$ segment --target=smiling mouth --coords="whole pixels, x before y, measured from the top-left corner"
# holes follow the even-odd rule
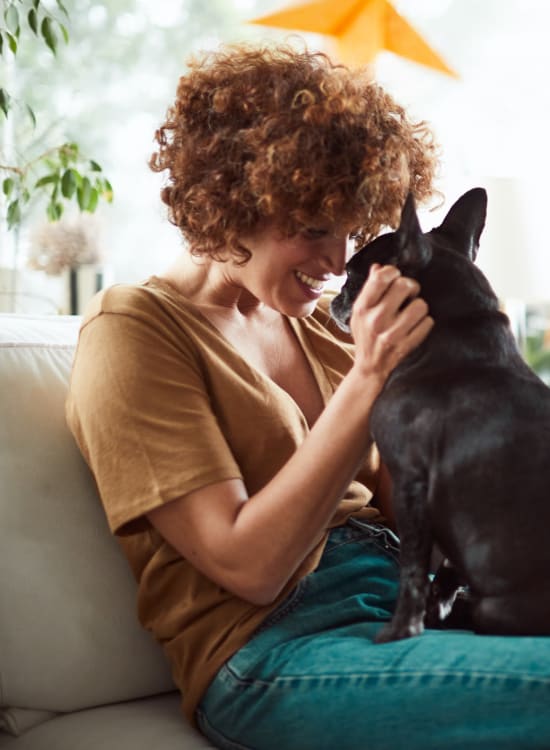
[[[300,271],[297,270],[294,272],[299,281],[300,281],[304,284],[311,289],[315,291],[321,291],[324,287],[326,280],[318,279],[307,275]]]

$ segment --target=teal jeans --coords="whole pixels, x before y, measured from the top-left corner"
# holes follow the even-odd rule
[[[391,617],[398,589],[398,549],[395,537],[384,527],[353,522],[332,531],[319,568],[300,582],[296,589],[268,618],[249,642],[220,669],[197,710],[198,726],[217,748],[272,750],[510,750],[550,750],[550,637],[481,636],[464,630],[427,631],[421,636],[385,644],[372,643],[377,630]]]

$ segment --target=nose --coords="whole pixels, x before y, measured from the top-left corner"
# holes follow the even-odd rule
[[[348,235],[344,236],[333,236],[327,237],[326,243],[323,249],[323,264],[326,270],[336,276],[340,276],[344,274],[346,264],[353,254],[354,244]]]

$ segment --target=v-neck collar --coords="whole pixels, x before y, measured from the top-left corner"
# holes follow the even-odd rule
[[[324,405],[325,407],[333,393],[333,388],[322,362],[317,355],[309,337],[307,328],[304,323],[304,319],[287,317],[288,320],[293,330],[313,373],[314,378],[320,391]]]
[[[255,376],[268,383],[271,387],[276,389],[290,399],[302,416],[307,425],[307,421],[301,408],[292,396],[274,380],[250,363],[227,338],[209,319],[196,304],[176,289],[166,280],[157,276],[151,276],[144,285],[152,285],[163,289],[181,305],[183,305],[229,348],[234,356],[238,358]],[[302,319],[283,315],[288,322],[309,365],[325,406],[334,391],[330,380],[309,339],[307,329]]]

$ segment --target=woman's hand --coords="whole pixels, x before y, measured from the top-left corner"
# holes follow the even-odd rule
[[[434,322],[430,316],[427,304],[422,298],[418,297],[420,286],[415,280],[402,276],[399,270],[394,266],[374,264],[366,281],[353,306],[350,322],[350,327],[356,347],[355,367],[365,376],[378,378],[382,385],[399,362],[421,343],[432,329]]]

